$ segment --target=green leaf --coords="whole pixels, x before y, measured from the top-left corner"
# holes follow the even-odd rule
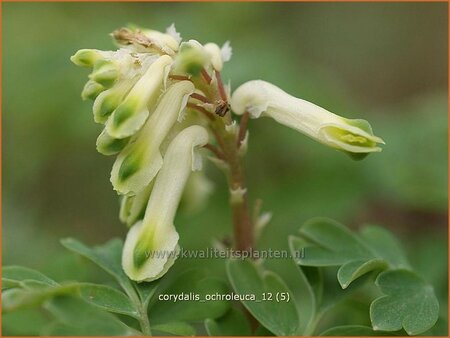
[[[266,337],[271,336],[275,336],[271,331],[267,330],[264,326],[260,325],[255,329],[254,336],[261,336]]]
[[[152,324],[161,324],[176,321],[189,322],[202,321],[207,318],[216,318],[222,316],[228,309],[230,305],[228,301],[224,300],[214,300],[206,301],[204,296],[218,294],[220,295],[228,293],[228,288],[224,282],[216,278],[206,277],[202,271],[198,270],[189,270],[178,276],[176,280],[165,289],[160,291],[155,302],[152,302],[149,309],[150,313],[149,317]],[[189,299],[173,301],[175,300],[166,300],[162,299],[163,295],[184,297]],[[198,294],[199,300],[193,299]]]
[[[316,271],[309,271],[311,279],[308,279],[304,269],[296,264],[294,259],[290,260],[277,260],[270,266],[271,270],[279,274],[288,287],[292,292],[293,299],[297,308],[299,317],[299,326],[297,332],[300,335],[305,335],[310,334],[309,329],[313,323],[319,300],[321,298],[322,288],[322,282],[320,274]],[[294,257],[293,247],[291,242],[291,238],[289,238],[288,243],[292,257]],[[313,280],[313,284],[309,283]]]
[[[39,336],[41,328],[48,324],[48,316],[39,309],[29,309],[7,313],[2,313],[2,336],[6,337],[9,336]]]
[[[2,268],[2,286],[7,288],[20,286],[20,282],[28,280],[33,281],[37,281],[45,284],[49,286],[58,286],[59,284],[43,274],[38,271],[29,268],[18,266],[7,266]]]
[[[253,262],[246,260],[231,260],[227,262],[227,272],[231,283],[236,293],[245,297],[253,295],[255,299],[241,300],[244,305],[260,323],[272,332],[279,336],[297,335],[299,324],[299,317],[297,309],[292,299],[292,293],[280,277],[274,273],[267,271],[261,273]],[[289,301],[279,301],[276,295],[286,294],[290,297]],[[267,300],[263,301],[263,295],[266,295]],[[271,294],[272,298],[269,301],[267,296]]]
[[[89,303],[107,311],[126,315],[131,316],[138,319],[138,312],[135,308],[128,297],[122,292],[118,290],[104,285],[90,284],[86,283],[79,286],[79,293],[82,299]]]
[[[61,239],[62,245],[71,251],[76,253],[88,259],[97,265],[116,278],[119,283],[125,290],[129,290],[133,288],[131,282],[124,272],[121,266],[121,258],[123,243],[121,239],[113,239],[102,245],[91,248],[72,238]]]
[[[344,289],[348,287],[351,282],[363,275],[371,271],[376,270],[386,269],[388,266],[384,260],[375,258],[370,260],[353,260],[347,263],[342,265],[340,269],[338,270],[337,277],[340,284]]]
[[[417,335],[429,329],[436,323],[439,313],[439,304],[434,293],[433,287],[427,283],[413,272],[406,270],[392,270],[381,273],[376,280],[376,284],[385,295],[377,299],[371,304],[370,311],[370,316],[374,330],[392,331],[396,331],[403,328],[409,335]]]
[[[9,289],[2,292],[2,310],[6,312],[10,312],[23,309],[27,309],[39,306],[45,301],[59,295],[74,293],[76,293],[76,284],[64,285],[53,287],[49,286],[43,288],[41,283],[40,288],[25,288],[21,289],[17,288]],[[34,283],[40,283],[42,282],[31,281]]]
[[[362,240],[370,249],[374,254],[374,255],[383,259],[390,264],[391,267],[400,268],[409,268],[409,264],[398,240],[388,231],[382,227],[371,225],[365,225],[360,232],[360,236]]]
[[[251,336],[251,329],[250,324],[244,313],[240,310],[236,308],[232,307],[228,311],[225,315],[219,318],[215,319],[205,319],[205,327],[207,332],[209,336]]]
[[[155,335],[160,335],[160,333],[167,333],[174,336],[195,336],[196,332],[194,328],[190,325],[186,323],[182,322],[171,322],[169,323],[160,324],[152,326],[152,334]]]
[[[448,336],[449,333],[448,328],[448,323],[446,318],[442,317],[440,317],[437,321],[435,325],[430,329],[425,332],[424,332],[420,335],[427,336]]]
[[[100,310],[80,299],[73,297],[62,296],[54,298],[45,304],[45,308],[56,318],[57,322],[48,328],[48,334],[65,335],[86,335],[107,336],[136,335],[137,332],[120,321],[113,315],[107,312]]]
[[[391,268],[405,268],[409,266],[397,241],[388,231],[376,226],[367,226],[361,230],[360,235],[354,234],[344,226],[332,220],[324,218],[314,218],[305,223],[300,230],[301,238],[291,238],[292,251],[296,260],[299,265],[320,267],[325,266],[342,266],[338,271],[338,280],[342,288],[347,288],[354,280],[371,271]]]
[[[341,224],[333,220],[324,218],[315,218],[306,222],[300,230],[300,234],[312,244],[303,248],[297,248],[300,254],[298,260],[301,265],[312,266],[336,266],[344,264],[352,260],[357,260],[365,258],[369,259],[373,258],[373,254],[369,250],[351,231]]]
[[[320,334],[320,336],[356,336],[360,337],[373,336],[392,336],[392,333],[381,332],[379,331],[375,331],[370,327],[359,325],[347,325],[343,326],[339,326],[331,328],[327,330]]]

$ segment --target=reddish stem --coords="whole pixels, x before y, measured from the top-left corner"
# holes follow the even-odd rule
[[[212,79],[204,68],[202,68],[201,73],[201,74],[209,86],[210,83],[211,84]]]
[[[216,69],[215,71],[215,75],[217,80],[218,88],[220,96],[223,101],[227,102],[228,98],[222,81],[220,71],[219,73]]]
[[[187,107],[194,109],[204,114],[209,120],[214,121],[214,115],[208,111],[204,108],[193,103],[188,102],[187,105]]]
[[[169,79],[170,78],[174,80],[187,80],[192,82],[192,81],[189,77],[181,75],[169,75]]]
[[[237,143],[238,149],[241,145],[241,144],[244,140],[246,135],[248,122],[249,120],[249,113],[246,111],[243,115],[239,123],[240,127],[239,126],[239,131],[238,136]]]
[[[202,95],[197,93],[193,93],[192,95],[191,93],[191,97],[205,103],[211,103],[209,99],[206,97]]]
[[[223,153],[218,149],[214,146],[212,144],[208,143],[203,147],[209,150],[216,155],[216,157],[222,160],[226,161],[226,159]]]

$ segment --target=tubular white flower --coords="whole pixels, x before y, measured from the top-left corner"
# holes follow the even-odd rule
[[[374,136],[370,125],[367,121],[359,119],[346,119],[330,112],[310,102],[291,96],[279,88],[267,82],[260,80],[256,80],[245,83],[235,90],[232,96],[231,103],[232,110],[237,114],[242,114],[247,111],[253,119],[262,116],[269,116],[279,123],[294,129],[330,147],[346,152],[354,158],[359,159],[372,152],[380,152],[381,148],[376,145],[384,142],[381,138]]]
[[[194,85],[189,81],[181,81],[170,86],[163,95],[156,109],[145,124],[141,131],[137,136],[135,140],[125,147],[123,151],[119,154],[113,166],[111,174],[111,181],[115,190],[122,194],[135,194],[147,186],[161,168],[163,160],[160,151],[161,144],[174,124],[181,115],[186,106],[189,95],[194,92]]]
[[[204,145],[208,142],[208,134],[205,128],[198,126],[192,126],[185,129],[176,136],[169,146],[165,155],[164,163],[156,179],[147,207],[143,221],[138,223],[131,228],[126,239],[122,256],[122,266],[129,278],[136,281],[151,281],[162,276],[174,262],[178,248],[178,234],[173,224],[174,217],[186,183],[192,170],[198,169],[198,159],[196,160],[195,148]]]
[[[120,105],[116,108],[110,117],[106,125],[108,134],[115,138],[124,138],[132,135],[141,128],[149,115],[148,107],[152,107],[156,102],[160,94],[160,90],[164,83],[167,76],[167,67],[171,65],[173,59],[169,56],[165,55],[160,57],[150,65],[142,77],[137,82]]]

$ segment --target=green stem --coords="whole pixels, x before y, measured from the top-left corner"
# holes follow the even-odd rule
[[[147,313],[146,309],[141,306],[140,310],[139,308],[138,310],[140,317],[139,322],[141,327],[142,333],[146,336],[151,336],[151,329]]]
[[[147,308],[142,302],[139,296],[133,286],[123,285],[121,285],[134,305],[138,313],[139,318],[138,319],[141,329],[142,333],[146,336],[151,336],[151,328],[147,312]]]

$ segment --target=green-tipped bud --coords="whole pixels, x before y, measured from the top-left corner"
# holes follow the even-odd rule
[[[382,139],[374,135],[369,123],[364,120],[356,119],[352,120],[341,117],[307,101],[293,97],[270,83],[259,80],[254,80],[241,85],[233,94],[231,101],[231,106],[234,112],[238,114],[249,113],[252,118],[257,118],[261,116],[267,116],[282,124],[299,131],[319,142],[336,149],[352,155],[353,159],[361,159],[369,153],[382,151],[376,144],[385,144]]]
[[[201,44],[194,40],[190,40],[187,42],[183,42],[180,47],[179,51],[175,58],[174,72],[182,74],[185,73],[190,74],[196,76],[200,74],[201,70],[209,64],[211,59],[211,55]]]
[[[83,100],[88,100],[86,99],[94,100],[100,93],[106,89],[105,87],[95,81],[89,80],[85,85],[82,91],[81,96]]]
[[[161,168],[163,160],[160,151],[160,146],[179,117],[181,117],[186,105],[189,95],[193,93],[194,89],[194,85],[189,81],[181,81],[170,86],[163,95],[156,109],[146,123],[135,140],[120,153],[115,162],[111,174],[111,181],[115,190],[122,194],[136,194],[151,182]]]
[[[104,58],[104,52],[98,50],[92,49],[82,49],[78,51],[74,54],[74,55],[70,57],[70,59],[75,65],[85,67],[93,67],[96,62]]]
[[[120,75],[120,65],[116,61],[110,60],[100,60],[95,63],[93,71],[89,76],[92,80],[106,87],[111,87],[116,81]]]
[[[199,163],[195,153],[195,149],[204,145],[208,142],[208,133],[205,128],[198,126],[191,126],[179,133],[170,144],[165,155],[164,163],[156,179],[147,207],[143,221],[133,226],[128,233],[124,246],[122,257],[122,267],[130,279],[137,281],[151,281],[161,277],[170,267],[176,258],[179,236],[173,224],[174,217],[186,183],[193,168],[198,168]]]
[[[107,132],[105,128],[102,132],[97,139],[96,144],[96,148],[98,152],[104,155],[110,156],[119,153],[128,143],[131,138],[117,139],[110,136]]]
[[[93,106],[94,121],[98,123],[105,123],[109,117],[113,112],[120,104],[130,89],[133,83],[130,79],[127,81],[123,81],[111,88],[101,93],[96,99]]]
[[[128,94],[124,100],[113,113],[108,121],[107,126],[108,133],[115,138],[123,138],[131,136],[141,128],[149,115],[148,107],[152,107],[156,102],[161,93],[161,89],[167,76],[167,68],[172,62],[171,57],[165,55],[160,57],[153,63],[149,67],[143,76],[137,82]]]

